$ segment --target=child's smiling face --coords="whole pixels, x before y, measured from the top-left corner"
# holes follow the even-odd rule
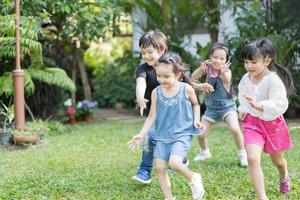
[[[158,82],[162,85],[162,87],[166,88],[170,88],[177,82],[180,75],[180,73],[175,73],[172,65],[171,64],[159,63],[156,68],[157,78]]]
[[[161,51],[155,48],[151,45],[150,46],[143,48],[140,49],[141,51],[142,58],[148,65],[153,66],[154,66],[160,57],[164,52],[165,51]]]
[[[271,60],[270,58],[263,58],[262,56],[258,56],[251,60],[245,59],[244,61],[244,65],[245,69],[249,72],[250,76],[256,78],[261,78],[268,70],[268,65],[270,64]]]
[[[211,66],[216,70],[220,70],[221,66],[225,64],[226,63],[226,59],[227,55],[225,50],[220,48],[221,49],[218,49],[214,50],[209,59],[211,62]]]

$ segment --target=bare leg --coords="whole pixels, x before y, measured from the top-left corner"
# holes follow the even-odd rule
[[[158,180],[160,184],[160,186],[163,192],[165,199],[170,200],[174,199],[173,198],[171,188],[171,184],[168,175],[166,171],[167,167],[167,162],[163,160],[159,159],[156,159],[156,169]],[[181,163],[183,166],[182,162],[181,160]]]
[[[180,156],[172,155],[171,156],[169,160],[169,164],[172,169],[181,173],[188,181],[189,182],[191,182],[194,172],[193,172],[190,170],[189,169],[185,164],[183,164],[182,160],[183,160]]]
[[[234,138],[235,143],[239,151],[240,150],[244,150],[243,136],[241,131],[240,126],[239,124],[237,115],[228,115],[225,119],[225,121],[229,128]]]
[[[192,192],[193,199],[202,199],[205,193],[205,192],[200,174],[192,172],[187,166],[182,163],[182,159],[180,156],[172,155],[171,156],[169,162],[169,163],[172,168],[173,169],[181,173],[187,180],[191,188]]]
[[[264,178],[262,169],[260,164],[261,160],[262,147],[259,146],[254,144],[247,144],[246,147],[248,162],[249,175],[250,175],[252,183],[254,186],[254,188],[259,197],[259,199],[267,199],[266,192],[265,194]]]
[[[199,136],[198,137],[198,142],[201,149],[204,150],[208,148],[207,139],[207,133],[209,129],[213,124],[214,123],[211,123],[205,120],[203,120],[202,123],[205,124],[206,128],[205,133]]]
[[[272,162],[277,168],[279,173],[280,179],[287,179],[288,177],[288,172],[287,163],[284,157],[283,158],[283,153],[281,152],[277,152],[279,153],[272,154],[270,155]]]

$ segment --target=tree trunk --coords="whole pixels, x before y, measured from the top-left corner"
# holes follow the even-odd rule
[[[77,75],[77,67],[76,69],[77,64],[76,59],[74,59],[76,56],[76,51],[77,50],[73,51],[72,58],[73,56],[71,69],[72,71],[71,70],[72,74],[72,80],[76,85]],[[72,95],[71,93],[72,98],[72,102],[76,102],[76,91],[72,91]]]
[[[83,55],[81,51],[81,49],[76,47],[76,58],[78,67],[80,72],[82,84],[83,85],[84,95],[85,99],[92,99],[90,84],[89,85],[88,76],[86,71],[86,67],[83,60]]]
[[[201,0],[202,3],[206,4],[207,8],[208,12],[207,10],[206,16],[208,20],[208,26],[207,28],[210,36],[211,42],[217,42],[218,40],[219,27],[220,17],[220,0]]]

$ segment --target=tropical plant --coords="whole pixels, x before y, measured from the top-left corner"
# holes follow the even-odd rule
[[[119,19],[121,2],[116,0],[106,1],[99,0],[91,1],[69,0],[71,1],[49,0],[24,0],[22,3],[22,13],[27,16],[30,15],[39,16],[46,12],[49,17],[49,21],[44,21],[43,23],[44,29],[48,29],[53,36],[51,38],[47,36],[44,44],[51,43],[47,49],[48,52],[58,65],[72,73],[73,81],[77,82],[77,73],[80,73],[81,84],[83,93],[85,99],[92,99],[92,93],[88,73],[83,58],[84,52],[89,46],[92,41],[104,37],[105,32],[111,30],[113,23]]]
[[[31,64],[28,69],[24,69],[25,85],[25,90],[27,95],[33,94],[35,86],[32,79],[36,79],[51,85],[55,85],[64,89],[72,91],[76,90],[75,86],[71,79],[66,75],[65,71],[59,68],[48,68],[44,66],[42,58],[42,49],[41,45],[38,41],[38,34],[40,34],[40,27],[35,18],[31,17],[22,17],[21,20],[22,25],[20,29],[21,39],[20,38],[21,48],[21,58],[24,60],[26,56],[30,56],[31,60]],[[0,43],[1,47],[0,50],[0,57],[5,58],[15,58],[14,36],[15,32],[14,17],[13,15],[8,15],[6,16],[0,16]],[[0,95],[4,94],[8,96],[12,95],[13,91],[12,76],[10,72],[5,72],[0,78],[2,83],[0,87]]]
[[[1,124],[0,129],[1,130],[5,132],[9,129],[11,129],[13,120],[14,118],[14,109],[12,104],[10,107],[7,107],[2,101],[1,103],[0,110],[1,122],[0,120]]]
[[[237,24],[237,31],[235,35],[231,34],[226,36],[226,40],[233,51],[232,68],[234,74],[233,79],[234,83],[238,83],[240,79],[245,72],[242,59],[240,61],[240,52],[244,45],[246,40],[255,40],[256,38],[265,37],[269,38],[273,43],[276,49],[277,57],[277,61],[287,68],[292,74],[295,84],[296,94],[290,97],[290,107],[299,107],[300,103],[300,86],[298,82],[300,75],[299,69],[297,69],[296,65],[300,50],[299,46],[300,40],[300,35],[298,30],[299,26],[292,22],[287,23],[285,17],[290,10],[282,10],[282,8],[288,8],[292,9],[293,5],[288,1],[273,2],[272,8],[268,6],[261,1],[256,0],[252,2],[233,2],[236,13],[234,13],[236,26]],[[294,11],[294,17],[296,18],[299,13]],[[289,7],[283,7],[289,5]]]

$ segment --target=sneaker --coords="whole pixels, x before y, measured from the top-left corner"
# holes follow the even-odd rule
[[[184,158],[183,163],[184,164],[187,166],[189,166],[189,160],[186,158]],[[175,171],[170,167],[167,168],[167,173],[171,173]]]
[[[204,149],[206,150],[200,150],[199,154],[192,160],[197,161],[202,161],[210,158],[211,157],[211,153],[210,153],[209,149]]]
[[[138,182],[136,183],[145,184],[150,184],[151,182],[151,177],[150,173],[146,170],[144,169],[140,169],[135,176],[132,177],[132,180]]]
[[[239,158],[241,168],[242,167],[247,167],[248,166],[247,155],[245,150],[239,150],[237,153],[238,158]]]
[[[189,166],[189,161],[186,157],[183,161],[183,165],[184,164],[187,166]]]
[[[202,182],[201,175],[199,173],[195,173],[192,178],[192,180],[190,184],[190,188],[191,186],[193,200],[201,200],[203,197],[205,193],[205,192]]]
[[[290,192],[291,188],[290,183],[290,179],[289,177],[285,179],[281,179],[280,182],[280,192],[285,194]]]

